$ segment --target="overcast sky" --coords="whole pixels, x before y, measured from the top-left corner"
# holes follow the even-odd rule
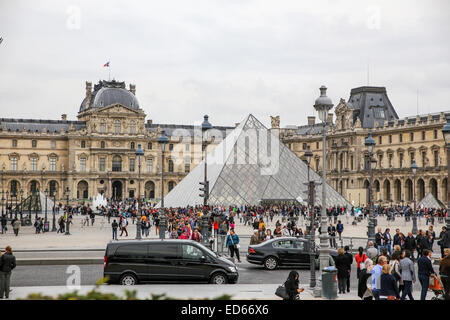
[[[270,125],[269,115],[280,115],[282,126],[307,124],[306,116],[316,114],[312,106],[322,84],[328,86],[328,94],[336,105],[341,97],[348,100],[351,88],[366,85],[369,64],[369,85],[386,87],[390,99],[401,118],[416,115],[417,93],[419,89],[419,114],[450,110],[448,103],[450,84],[450,23],[449,19],[450,1],[398,1],[322,1],[248,0],[82,1],[70,0],[38,1],[0,0],[0,35],[4,40],[0,47],[0,117],[47,119],[59,119],[62,113],[67,113],[69,119],[75,120],[81,102],[85,95],[85,82],[108,78],[108,69],[102,65],[110,60],[112,78],[136,85],[136,95],[149,120],[160,123],[190,124],[201,121],[204,114],[209,114],[212,125],[234,125],[251,112],[264,123]]]

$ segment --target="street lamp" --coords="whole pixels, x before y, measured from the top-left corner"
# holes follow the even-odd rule
[[[24,192],[22,188],[20,191],[21,198],[20,205],[21,203],[20,208],[20,219],[22,224],[23,214],[22,215],[23,208],[23,200],[24,202],[23,195]]]
[[[48,190],[46,187],[45,192],[45,210],[44,225],[47,223],[47,200],[48,194]]]
[[[373,153],[376,143],[372,136],[372,132],[369,132],[368,136],[365,140],[365,145],[367,148],[369,153],[368,156],[368,163],[367,163],[369,171],[369,210],[368,233],[367,231],[368,238],[368,242],[373,241],[371,242],[375,243],[375,224],[376,226],[375,220],[373,206],[374,208],[373,199],[373,171],[376,167],[376,160],[374,161]]]
[[[323,126],[322,149],[322,197],[321,220],[321,233],[319,237],[320,239],[320,256],[319,254],[321,274],[323,269],[329,266],[329,250],[327,230],[326,201],[326,133],[328,129],[327,124],[327,118],[329,110],[331,110],[333,106],[331,99],[326,96],[326,92],[327,88],[324,86],[320,86],[320,96],[315,100],[314,109],[318,112],[319,118],[322,122]],[[321,295],[319,289],[316,292],[317,295]]]
[[[161,197],[160,218],[160,238],[163,239],[165,238],[165,231],[166,221],[164,213],[164,156],[166,144],[169,142],[169,138],[166,135],[164,130],[162,130],[161,135],[158,139],[157,141],[161,146]]]
[[[308,168],[307,169],[308,194],[308,209],[310,216],[311,221],[310,222],[310,233],[309,231],[310,237],[310,288],[314,288],[316,286],[315,267],[315,249],[315,232],[315,214],[313,198],[314,186],[314,182],[310,183],[310,162],[313,155],[312,151],[310,150],[310,146],[308,145],[304,155],[305,156]]]
[[[416,177],[418,166],[415,161],[414,159],[411,167],[413,175],[413,199],[414,203],[413,220],[412,234],[415,236],[416,236],[418,231],[417,224],[417,220],[416,201],[416,192],[415,188],[416,182]]]
[[[212,127],[211,123],[208,120],[208,115],[204,115],[204,120],[201,125],[202,135],[202,146],[204,153],[204,180],[203,184],[201,183],[204,187],[204,192],[203,196],[204,196],[203,206],[204,208],[202,218],[202,239],[203,245],[208,246],[208,232],[209,224],[208,220],[210,215],[206,213],[210,210],[207,209],[209,194],[209,182],[207,178],[207,154],[208,136],[208,132]]]
[[[5,201],[4,195],[4,191],[3,189],[1,193],[2,195],[1,202],[2,210],[1,208],[2,212],[2,217],[4,213],[4,199]]]
[[[136,226],[136,239],[141,239],[141,224],[140,220],[141,214],[141,202],[140,204],[141,198],[141,158],[144,154],[144,150],[142,149],[140,144],[138,144],[138,148],[136,149],[135,154],[138,158],[138,193],[137,210],[137,214],[138,220]]]
[[[69,196],[70,192],[69,187],[66,187],[66,195],[67,199],[66,210],[66,230],[65,235],[70,235],[69,228],[70,223],[69,218]]]
[[[52,227],[52,232],[53,232],[57,231],[56,226],[56,221],[55,217],[56,209],[55,204],[56,206],[56,191],[54,191],[53,196],[53,210]]]
[[[447,117],[447,122],[444,126],[442,130],[446,147],[447,151],[447,203],[446,224],[447,230],[450,230],[450,177],[450,117]]]

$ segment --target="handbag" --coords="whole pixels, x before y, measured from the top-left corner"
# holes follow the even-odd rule
[[[287,293],[286,288],[285,289],[284,285],[280,285],[280,287],[279,285],[275,292],[275,295],[279,297],[284,299],[288,299],[289,297]]]

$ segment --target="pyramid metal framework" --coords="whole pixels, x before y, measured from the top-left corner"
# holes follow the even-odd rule
[[[275,134],[266,128],[263,124],[250,114],[212,150],[208,152],[207,161],[207,177],[209,181],[209,195],[208,204],[224,206],[258,205],[262,202],[282,202],[287,201],[305,203],[306,199],[308,166],[299,157],[283,144]],[[165,207],[183,207],[203,204],[203,199],[200,195],[199,182],[204,181],[204,161],[202,161],[178,184],[165,196]],[[327,183],[327,193],[326,206],[344,206],[350,208],[351,204]],[[318,185],[316,189],[315,205],[321,205],[322,186]],[[310,168],[310,181],[321,182],[321,177]]]
[[[435,198],[431,192],[430,192],[419,202],[418,207],[421,208],[429,208],[438,209],[445,208],[445,207],[440,201]]]

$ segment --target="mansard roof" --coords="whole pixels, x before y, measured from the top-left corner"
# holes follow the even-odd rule
[[[41,132],[45,128],[49,132],[61,132],[62,129],[68,133],[71,123],[74,125],[75,130],[80,130],[86,127],[86,122],[84,121],[55,120],[29,119],[0,118],[0,128],[7,131],[13,131],[20,132],[24,131],[31,132]]]

